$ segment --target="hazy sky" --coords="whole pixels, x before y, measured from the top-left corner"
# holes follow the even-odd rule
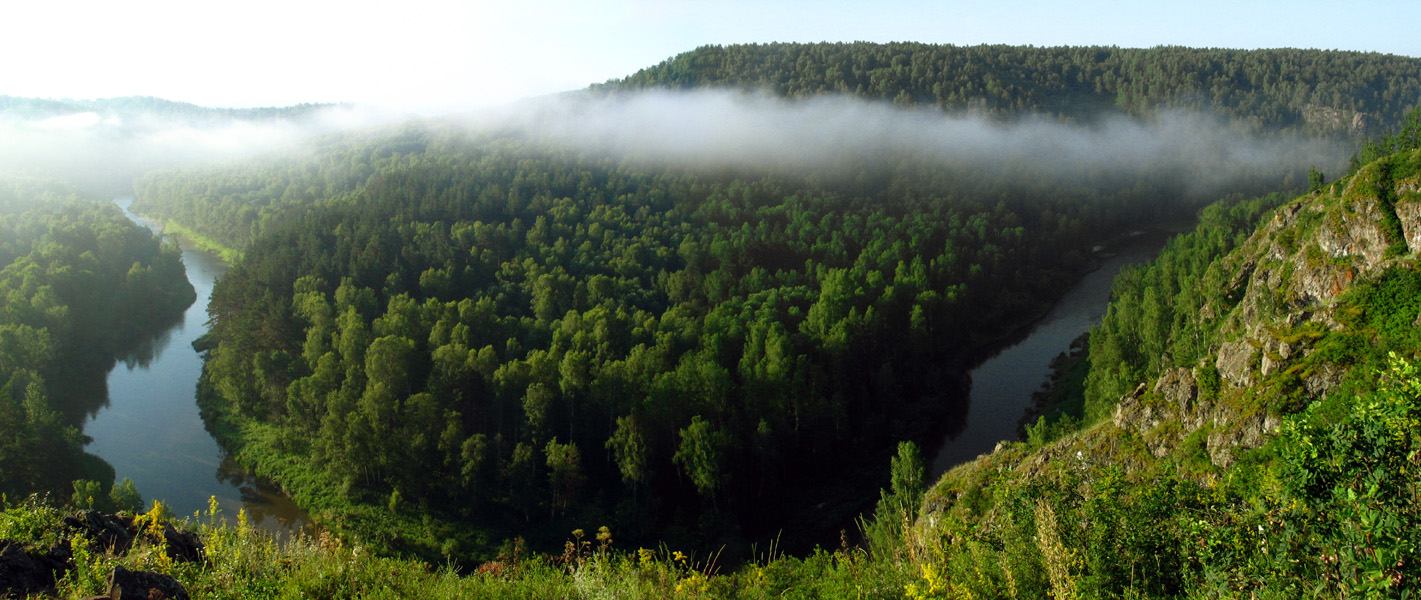
[[[1409,24],[1421,22],[1421,0],[1364,0],[1343,3],[1308,0],[1225,1],[1057,0],[885,0],[850,2],[835,0],[734,0],[722,2],[658,0],[433,0],[312,2],[303,0],[76,0],[3,3],[0,15],[0,95],[77,98],[147,95],[214,106],[250,106],[346,101],[425,109],[474,107],[576,88],[630,73],[700,45],[782,41],[914,41],[971,45],[986,43],[1142,47],[1161,45],[1249,48],[1287,47],[1359,50],[1421,57],[1421,38]]]

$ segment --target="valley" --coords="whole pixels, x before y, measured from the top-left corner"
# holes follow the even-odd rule
[[[209,540],[206,567],[162,564],[154,550],[70,557],[75,572],[125,563],[177,573],[207,597],[243,597],[232,590],[283,589],[271,597],[406,595],[437,582],[437,596],[616,597],[1291,597],[1308,590],[1343,597],[1403,597],[1418,575],[1417,435],[1417,243],[1421,59],[1334,51],[827,43],[704,46],[614,80],[502,110],[331,127],[351,106],[322,105],[226,112],[157,101],[11,104],[41,115],[82,107],[87,122],[151,150],[165,128],[122,111],[139,104],[172,110],[197,131],[273,131],[250,153],[225,160],[178,161],[143,152],[76,187],[16,171],[0,175],[0,370],[10,394],[0,396],[0,537],[32,535],[52,543],[64,510],[97,509],[190,528]],[[1054,357],[1088,333],[1040,416],[1026,416]],[[231,262],[154,235],[163,228],[182,232]],[[80,189],[109,190],[132,182],[133,198],[84,200]],[[73,579],[60,595],[94,591]]]

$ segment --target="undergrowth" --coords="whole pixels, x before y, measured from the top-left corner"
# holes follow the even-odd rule
[[[784,556],[771,549],[755,561],[732,571],[722,570],[714,556],[695,556],[664,548],[620,549],[605,526],[589,538],[581,529],[573,532],[561,557],[527,553],[519,541],[511,542],[496,559],[468,569],[376,555],[363,545],[342,540],[328,532],[300,533],[278,542],[269,532],[249,526],[244,512],[230,525],[214,500],[207,511],[175,522],[159,504],[136,520],[144,522],[137,544],[125,554],[94,550],[83,536],[62,539],[64,511],[33,498],[12,504],[7,501],[0,513],[0,539],[18,539],[44,548],[67,542],[76,566],[58,584],[58,598],[79,599],[106,593],[106,578],[115,566],[169,574],[183,584],[194,600],[219,599],[229,600],[349,598],[505,599],[818,598],[901,598],[911,576],[906,561],[874,560],[866,549],[844,546],[803,557]],[[164,553],[160,535],[147,535],[169,521],[199,533],[206,547],[206,562],[185,563],[172,560]]]

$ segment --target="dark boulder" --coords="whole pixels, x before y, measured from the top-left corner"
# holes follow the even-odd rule
[[[205,547],[196,532],[176,530],[170,523],[164,526],[163,535],[166,547],[165,552],[169,558],[178,561],[194,562],[204,560]]]
[[[73,531],[84,534],[91,542],[91,547],[100,551],[112,550],[116,554],[124,554],[130,549],[137,534],[137,529],[130,518],[106,514],[90,510],[86,510],[65,518],[66,525]]]
[[[143,571],[131,571],[121,566],[116,566],[109,578],[108,597],[115,600],[188,600],[189,596],[185,588],[173,577],[159,573]]]
[[[66,549],[61,546],[40,553],[32,546],[11,540],[0,540],[0,598],[19,598],[53,592],[56,581],[64,576],[72,566],[72,561]]]

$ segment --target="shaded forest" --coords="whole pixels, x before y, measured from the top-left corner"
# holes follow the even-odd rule
[[[113,365],[114,356],[141,340],[152,325],[171,319],[194,301],[194,293],[186,278],[177,247],[161,243],[149,231],[128,221],[115,205],[80,200],[66,185],[11,176],[0,181],[0,276],[0,381],[0,492],[16,498],[33,493],[49,493],[68,498],[73,478],[113,482],[113,470],[96,457],[83,454],[85,439],[56,397],[68,379]]]

